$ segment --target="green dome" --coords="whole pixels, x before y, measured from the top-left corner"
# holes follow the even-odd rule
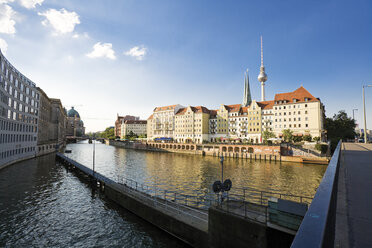
[[[70,117],[75,117],[75,116],[79,118],[80,118],[80,116],[78,112],[73,108],[75,107],[73,107],[67,112],[67,116]]]

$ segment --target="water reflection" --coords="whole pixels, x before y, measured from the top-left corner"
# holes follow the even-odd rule
[[[152,152],[126,149],[96,143],[96,170],[101,173],[115,180],[120,180],[124,177],[129,178],[138,182],[157,186],[165,190],[182,191],[189,195],[195,195],[202,192],[206,192],[210,191],[212,183],[216,180],[220,180],[221,174],[221,168],[218,157],[205,157],[185,154]],[[240,159],[226,158],[224,162],[224,178],[230,178],[233,183],[233,187],[249,187],[269,191],[280,191],[280,193],[313,196],[326,169],[325,165],[304,165],[295,163],[283,162],[255,161]],[[77,144],[70,144],[67,148],[72,149],[72,153],[66,155],[87,166],[91,166],[92,162],[92,152],[93,146],[85,142]]]
[[[52,154],[12,165],[0,171],[0,247],[182,247],[186,245],[145,221],[117,206],[117,205],[105,200],[99,191],[95,191],[73,174],[69,172],[62,166],[56,165],[54,153]]]

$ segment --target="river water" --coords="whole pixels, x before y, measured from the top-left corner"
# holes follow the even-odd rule
[[[0,171],[0,247],[184,247],[183,243],[109,201],[63,167],[57,164],[53,154],[11,165]],[[95,143],[95,165],[97,171],[115,180],[120,180],[125,177],[150,185],[155,185],[163,189],[183,192],[190,195],[195,195],[201,192],[209,192],[213,182],[221,178],[221,168],[218,158],[169,153],[150,152],[126,149]],[[275,190],[283,193],[313,196],[326,169],[325,165],[304,165],[295,163],[254,161],[230,158],[224,161],[224,178],[231,178],[234,187],[252,187],[257,189],[270,191]],[[92,167],[93,144],[83,143],[67,145],[72,151],[68,156],[87,166]]]

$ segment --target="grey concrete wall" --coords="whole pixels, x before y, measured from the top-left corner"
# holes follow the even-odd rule
[[[257,247],[262,248],[267,247],[267,230],[266,225],[247,220],[241,217],[219,210],[215,208],[211,207],[209,210],[209,247],[217,248],[234,247]]]
[[[212,206],[209,210],[209,247],[218,248],[233,247],[257,247],[261,248],[270,247],[290,247],[294,237],[293,235],[268,227],[264,224],[232,214],[217,209]]]
[[[118,191],[113,187],[109,185],[105,185],[105,194],[107,197],[138,216],[148,221],[163,230],[180,239],[194,247],[208,247],[208,233],[200,230],[183,222],[178,220],[175,216],[168,215],[155,209],[150,206],[146,205],[145,201],[140,201],[122,193]]]

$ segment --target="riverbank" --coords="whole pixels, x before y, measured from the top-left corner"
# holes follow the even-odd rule
[[[165,152],[189,154],[195,155],[219,157],[222,155],[226,158],[238,158],[250,160],[277,161],[293,162],[297,163],[312,164],[322,164],[327,165],[329,162],[329,158],[325,157],[295,156],[282,156],[284,148],[279,145],[277,146],[253,145],[227,144],[195,144],[173,143],[153,143],[131,142],[126,142],[110,140],[105,140],[105,144],[128,149],[133,149],[150,151]]]

